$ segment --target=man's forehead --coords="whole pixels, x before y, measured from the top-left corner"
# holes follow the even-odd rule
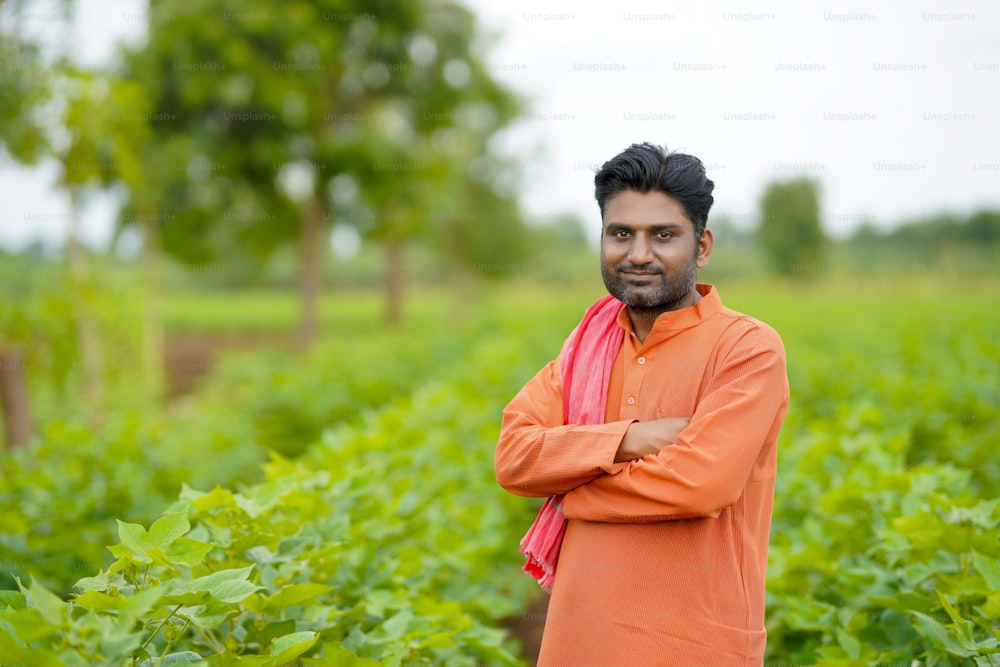
[[[630,190],[626,190],[608,199],[602,220],[605,226],[613,224],[634,227],[647,227],[673,225],[694,228],[694,223],[687,216],[682,204],[676,199],[657,191],[642,193]]]

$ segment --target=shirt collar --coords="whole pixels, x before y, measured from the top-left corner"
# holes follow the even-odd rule
[[[722,311],[723,305],[716,289],[710,284],[697,283],[696,288],[702,298],[693,305],[677,310],[661,313],[657,318],[650,332],[650,337],[659,331],[679,330],[696,326]],[[627,308],[622,308],[618,315],[618,324],[628,333],[632,333],[632,324]]]

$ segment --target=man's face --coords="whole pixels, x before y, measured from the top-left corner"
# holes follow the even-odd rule
[[[700,240],[695,238],[695,227],[677,200],[657,191],[647,193],[625,190],[606,201],[601,242],[601,271],[606,286],[610,293],[632,309],[645,310],[670,310],[687,305],[686,300],[692,297],[696,281],[696,269],[707,265],[712,246],[712,232],[706,229]]]

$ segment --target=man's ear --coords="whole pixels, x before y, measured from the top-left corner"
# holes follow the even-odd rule
[[[696,262],[696,268],[703,268],[708,265],[714,244],[714,236],[711,229],[706,228],[703,232],[698,242],[698,252]]]

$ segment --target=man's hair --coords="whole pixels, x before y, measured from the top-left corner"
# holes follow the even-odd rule
[[[665,148],[646,143],[632,145],[616,156],[604,163],[595,176],[595,195],[603,218],[605,212],[607,200],[626,190],[632,190],[642,193],[657,191],[676,199],[682,206],[687,217],[694,222],[696,238],[700,238],[707,224],[708,213],[714,201],[712,194],[715,185],[707,176],[702,162],[696,157],[688,154],[667,152]]]

